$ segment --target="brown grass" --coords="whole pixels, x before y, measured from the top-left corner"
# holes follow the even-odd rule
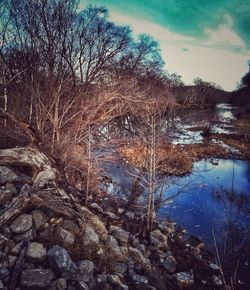
[[[218,158],[228,158],[229,155],[226,149],[221,146],[217,144],[199,144],[179,145],[175,145],[166,143],[157,148],[156,154],[157,164],[157,168],[159,172],[165,174],[182,175],[188,173],[192,171],[193,162],[196,161],[213,157]],[[140,144],[134,144],[129,146],[123,145],[119,150],[122,157],[132,165],[140,168],[145,169],[149,167],[147,165],[148,161],[148,151],[147,147]]]

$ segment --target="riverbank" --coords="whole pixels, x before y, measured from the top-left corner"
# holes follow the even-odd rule
[[[70,188],[63,188],[56,184],[53,185],[43,178],[37,184],[33,176],[27,177],[18,166],[13,167],[9,164],[0,166],[1,174],[1,204],[0,223],[1,227],[0,240],[1,252],[0,275],[0,285],[9,289],[99,289],[205,289],[223,289],[223,280],[220,269],[211,253],[207,251],[202,241],[194,237],[186,238],[183,230],[178,229],[174,222],[168,220],[162,221],[156,221],[154,229],[146,235],[144,214],[128,210],[116,200],[111,201],[109,194],[89,203],[89,209],[79,204],[76,196]],[[49,162],[44,155],[43,160]]]

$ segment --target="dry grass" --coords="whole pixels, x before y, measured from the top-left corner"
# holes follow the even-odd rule
[[[192,171],[193,162],[199,160],[213,157],[220,158],[228,158],[229,155],[226,149],[221,146],[217,144],[201,144],[179,145],[175,145],[166,143],[157,148],[156,156],[158,167],[158,172],[165,174],[182,175],[188,173]],[[122,157],[132,165],[143,169],[147,168],[148,158],[148,149],[141,144],[135,144],[127,146],[125,145],[119,148],[119,150]]]

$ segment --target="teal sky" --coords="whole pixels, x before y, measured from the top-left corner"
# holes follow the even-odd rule
[[[148,33],[158,40],[161,48],[163,57],[166,63],[166,67],[169,72],[175,72],[181,75],[186,83],[191,83],[193,78],[200,77],[207,81],[214,81],[221,85],[225,90],[233,90],[236,84],[247,71],[248,67],[247,62],[250,58],[250,0],[244,0],[146,0],[142,1],[138,0],[81,0],[82,8],[91,5],[106,6],[109,10],[111,20],[118,24],[130,25],[133,30],[135,35],[141,33]]]

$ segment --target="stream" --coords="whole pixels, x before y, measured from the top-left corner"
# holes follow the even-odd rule
[[[198,237],[205,242],[208,249],[215,253],[215,244],[218,249],[222,264],[226,265],[224,269],[230,276],[238,260],[239,262],[237,277],[240,289],[250,289],[246,286],[250,284],[249,270],[250,248],[250,236],[249,232],[250,224],[250,165],[249,161],[229,159],[228,160],[218,159],[212,159],[210,160],[202,160],[194,163],[192,173],[181,177],[166,177],[163,181],[164,188],[163,195],[163,199],[168,200],[157,210],[158,217],[162,219],[169,218],[175,221],[178,226],[183,226],[187,232],[187,235],[193,235]],[[214,110],[200,111],[191,110],[186,112],[182,117],[176,119],[176,129],[171,133],[170,138],[171,142],[175,144],[191,144],[204,142],[200,131],[190,130],[196,126],[205,125],[213,121],[212,132],[229,134],[235,132],[231,122],[240,110],[228,104],[218,104]],[[123,198],[131,192],[132,180],[124,166],[108,166],[105,171],[108,175],[112,177],[112,182],[107,190],[112,194],[118,195]],[[228,148],[233,151],[237,151],[233,148]]]

